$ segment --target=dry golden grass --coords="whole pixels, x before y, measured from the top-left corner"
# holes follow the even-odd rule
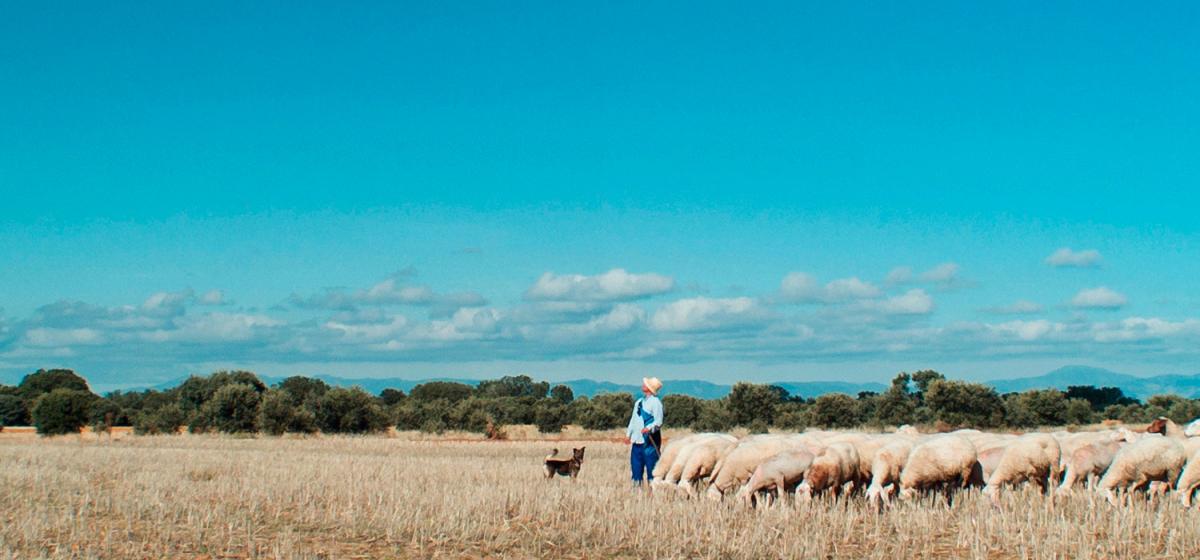
[[[497,557],[755,558],[766,557],[825,558],[1194,558],[1200,550],[1200,511],[1186,511],[1173,499],[1115,510],[1083,491],[1056,506],[1027,489],[1004,494],[1004,508],[995,510],[975,492],[962,498],[949,510],[937,499],[905,504],[881,514],[870,512],[860,500],[751,511],[727,502],[689,501],[668,493],[650,495],[630,490],[626,446],[590,440],[580,480],[543,481],[540,462],[550,447],[569,448],[574,442],[518,441],[498,442],[421,440],[407,433],[394,437],[233,438],[212,436],[128,437],[111,441],[74,438],[0,440],[0,558],[214,558]]]

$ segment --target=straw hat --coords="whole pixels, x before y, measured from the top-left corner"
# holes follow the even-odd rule
[[[654,377],[643,378],[642,386],[650,391],[652,394],[657,395],[661,389],[663,384],[658,378]]]

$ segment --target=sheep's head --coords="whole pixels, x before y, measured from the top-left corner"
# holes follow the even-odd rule
[[[806,484],[812,489],[823,489],[833,484],[835,466],[822,462],[812,464],[805,473],[805,479],[804,484]]]
[[[812,486],[807,480],[798,486],[795,494],[796,500],[808,502],[812,500],[813,490]]]

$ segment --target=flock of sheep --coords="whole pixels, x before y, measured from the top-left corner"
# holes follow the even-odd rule
[[[1035,484],[1048,494],[1057,482],[1056,495],[1067,494],[1079,482],[1103,494],[1110,504],[1118,505],[1120,493],[1130,500],[1134,491],[1145,490],[1154,496],[1174,489],[1185,507],[1191,506],[1193,492],[1200,486],[1200,421],[1183,429],[1167,418],[1158,418],[1143,433],[1122,429],[1075,433],[1061,432],[1014,435],[965,430],[925,436],[906,426],[893,433],[816,432],[754,435],[739,439],[728,434],[700,433],[668,441],[654,472],[655,488],[674,487],[694,497],[707,482],[706,496],[717,501],[730,494],[751,505],[763,498],[780,499],[793,492],[797,501],[810,501],[814,495],[861,492],[874,507],[883,507],[897,495],[904,500],[925,492],[942,490],[949,504],[956,489],[979,487],[998,506],[1001,489],[1023,483]]]

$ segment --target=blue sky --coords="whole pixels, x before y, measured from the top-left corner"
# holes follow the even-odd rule
[[[37,367],[73,366],[101,387],[135,386],[220,367],[248,367],[274,375],[328,373],[350,376],[489,376],[520,372],[551,379],[582,377],[622,380],[646,373],[713,380],[887,379],[898,370],[933,367],[964,378],[1016,377],[1078,362],[1142,374],[1200,371],[1199,206],[1200,40],[1196,5],[1167,2],[1152,11],[1115,3],[964,5],[778,3],[743,9],[705,3],[366,5],[219,2],[168,6],[152,3],[97,7],[47,3],[11,8],[0,30],[0,246],[0,379],[13,380]]]

